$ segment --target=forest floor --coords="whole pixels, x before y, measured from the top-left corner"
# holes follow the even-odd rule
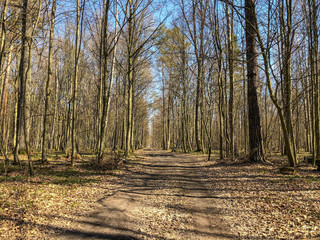
[[[12,166],[8,170],[8,176],[0,176],[0,239],[56,239],[60,240],[71,239],[139,239],[299,239],[320,237],[320,174],[308,165],[301,165],[294,176],[281,175],[279,169],[284,160],[280,157],[268,158],[273,164],[252,164],[241,161],[221,160],[214,158],[210,162],[205,155],[183,154],[147,149],[138,151],[131,157],[129,163],[120,170],[97,170],[92,168],[88,161],[78,161],[74,168],[66,167],[66,159],[57,158],[48,165],[37,166],[36,177],[27,178],[22,169]]]

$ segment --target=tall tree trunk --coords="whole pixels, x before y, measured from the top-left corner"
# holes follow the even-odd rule
[[[280,24],[281,40],[282,48],[281,46],[282,54],[282,58],[283,62],[282,62],[284,70],[283,71],[283,78],[284,82],[283,87],[284,99],[283,104],[284,102],[284,114],[286,122],[287,130],[292,151],[294,160],[296,163],[296,148],[293,129],[292,118],[292,96],[291,67],[292,45],[293,38],[292,27],[292,0],[286,0],[285,3],[286,8],[283,4],[280,3],[279,11],[280,9]]]
[[[165,151],[167,149],[166,140],[165,122],[165,84],[164,69],[163,62],[161,63],[162,77],[162,147]]]
[[[121,93],[120,88],[119,78],[117,77],[116,76],[115,83],[116,88],[115,103],[115,109],[114,128],[113,148],[113,150],[116,150],[118,147],[119,129],[119,121],[120,123],[119,114],[119,97]]]
[[[168,98],[167,115],[167,128],[166,149],[170,149],[171,137],[171,132],[174,132],[172,131],[171,130],[171,116],[172,98],[172,87],[171,83],[172,79],[171,78],[171,73],[170,75],[168,81],[169,81],[168,88]],[[169,71],[171,72],[171,70]]]
[[[245,61],[245,56],[243,56],[243,92],[243,114],[242,112],[243,118],[243,129],[244,147],[244,153],[247,154],[247,150],[248,134],[248,129],[247,125],[248,121],[247,114],[247,107],[246,109],[247,103],[246,91],[247,92],[246,86]]]
[[[77,95],[78,75],[78,68],[79,62],[78,64],[79,56],[79,47],[80,27],[80,5],[79,0],[77,0],[76,13],[76,35],[75,39],[74,56],[74,70],[73,85],[72,90],[73,88],[72,97],[72,116],[71,137],[72,144],[71,161],[71,166],[75,165],[74,164],[76,149],[76,129],[75,131],[76,123],[77,103]]]
[[[247,4],[247,1],[252,5],[250,23],[256,35],[262,54],[264,65],[264,70],[266,75],[267,85],[269,93],[269,95],[273,103],[277,110],[279,116],[280,124],[283,134],[283,138],[287,152],[288,161],[290,166],[294,167],[296,163],[295,161],[294,154],[292,149],[292,145],[290,141],[290,135],[289,135],[284,115],[283,110],[281,107],[276,95],[274,93],[271,81],[271,77],[269,71],[269,60],[268,56],[270,56],[268,53],[269,49],[265,48],[259,31],[257,19],[254,6],[254,2],[251,0],[245,0]],[[271,6],[269,3],[269,13],[270,15]],[[250,128],[249,130],[249,135],[250,133]],[[249,89],[249,85],[248,83],[248,87]],[[250,111],[249,109],[249,113],[250,115]],[[249,97],[248,100],[249,102]]]
[[[218,70],[219,68],[218,79],[219,97],[219,138],[219,155],[220,159],[224,159],[223,146],[224,125],[223,112],[224,106],[224,102],[222,76],[222,57],[221,53],[219,58],[218,65]]]
[[[55,150],[59,150],[58,149],[59,144],[57,143],[56,136],[56,132],[59,132],[59,121],[57,121],[58,105],[58,99],[59,85],[57,73],[56,72],[55,79],[55,85],[56,83],[55,90],[54,108],[53,117],[53,121],[51,135],[51,139],[53,147]],[[56,131],[56,123],[58,123],[58,131]]]
[[[35,34],[36,29],[39,22],[41,9],[41,1],[39,1],[39,5],[37,10],[37,14],[36,18],[34,22],[32,22],[32,28],[31,26],[31,22],[29,27],[27,27],[26,35],[27,37],[28,51],[26,61],[27,61],[27,65],[25,77],[24,93],[25,97],[24,98],[23,111],[24,119],[23,117],[24,125],[23,123],[24,129],[24,136],[25,144],[28,160],[28,171],[31,176],[34,176],[34,172],[33,165],[31,157],[30,140],[30,130],[32,121],[31,114],[31,99],[30,101],[31,93],[31,85],[32,63],[33,57],[32,59],[33,49],[33,38]],[[31,19],[27,19],[30,17],[30,13],[26,12],[27,25]]]
[[[229,6],[227,3],[226,5],[227,28],[228,40],[228,55],[229,77],[229,127],[230,153],[230,157],[233,158],[234,156],[234,103],[234,66],[233,39],[233,9],[230,16],[229,10]]]
[[[28,43],[29,47],[28,52],[28,58],[26,59],[28,63],[26,71],[25,84],[24,95],[25,93],[23,108],[24,117],[23,118],[24,134],[25,146],[27,154],[28,160],[28,171],[31,177],[35,174],[34,173],[33,165],[31,157],[30,140],[31,117],[31,107],[30,94],[31,84],[32,62],[32,54],[33,50],[32,41],[32,35],[28,35]]]
[[[6,116],[7,108],[8,88],[8,77],[10,70],[11,66],[11,62],[13,46],[11,44],[7,59],[7,65],[4,73],[3,80],[3,84],[1,100],[1,109],[0,113],[2,116],[2,120],[1,118],[2,124],[2,131],[1,140],[0,145],[1,143],[1,149],[2,153],[4,156],[6,161],[10,159],[8,158],[7,153],[7,149],[6,130]]]
[[[104,12],[103,29],[102,50],[103,48],[102,53],[103,55],[101,59],[102,69],[103,70],[102,75],[102,94],[103,92],[102,99],[102,113],[100,121],[99,147],[98,158],[98,163],[101,163],[103,156],[105,144],[105,137],[106,127],[108,119],[108,115],[110,102],[111,89],[113,80],[113,73],[112,73],[110,77],[110,81],[108,84],[108,70],[109,54],[109,50],[107,47],[107,37],[108,17],[110,5],[110,1],[108,0],[107,0],[104,6]],[[114,66],[112,63],[112,67],[111,71],[113,72],[114,71]]]
[[[314,165],[318,160],[320,165],[320,133],[319,110],[319,71],[318,58],[319,60],[318,53],[319,53],[318,48],[318,14],[317,16],[318,6],[315,0],[309,0],[310,18],[310,23],[309,36],[311,41],[310,45],[311,45],[310,49],[311,69],[311,75],[313,90],[313,103],[314,111],[313,109],[314,117],[314,142],[315,140],[314,147]]]
[[[56,0],[52,0],[51,19],[50,26],[49,41],[48,68],[46,85],[45,88],[45,105],[43,121],[43,125],[42,144],[42,160],[41,158],[42,163],[46,162],[47,160],[47,152],[46,154],[47,148],[47,130],[48,112],[49,104],[50,90],[49,90],[52,77],[52,70],[53,50],[53,41],[55,22],[55,21]]]
[[[24,120],[24,114],[25,94],[26,86],[25,88],[26,82],[26,74],[28,59],[28,53],[29,49],[28,42],[29,41],[28,36],[28,28],[27,24],[28,20],[27,21],[28,13],[28,0],[23,0],[21,12],[21,20],[22,24],[21,37],[21,53],[19,71],[19,91],[18,100],[17,115],[16,138],[14,153],[14,164],[21,164],[18,154],[21,136],[21,130],[23,126]]]
[[[7,22],[7,9],[8,1],[6,0],[4,0],[1,7],[2,11],[0,13],[0,86],[2,86],[3,79],[4,73],[3,75],[6,56],[6,36],[7,26],[6,28]],[[0,95],[2,95],[1,92],[2,89],[0,89]]]
[[[1,123],[2,129],[1,141],[0,144],[1,144],[0,149],[7,161],[6,149],[5,144],[6,146],[5,139],[5,135],[6,131],[5,126],[5,120],[7,101],[7,81],[8,83],[7,77],[11,63],[11,53],[9,53],[7,61],[7,65],[5,68],[6,55],[7,57],[6,50],[7,52],[6,45],[6,38],[7,4],[7,0],[5,0],[2,4],[2,12],[0,12],[0,27],[1,25],[0,34],[0,86],[3,86],[0,90],[1,101],[0,110],[0,117],[2,114],[2,125]]]
[[[258,71],[257,58],[258,58],[256,42],[257,35],[255,12],[255,0],[245,0],[245,7],[246,29],[246,44],[247,48],[246,52],[247,60],[247,68],[248,90],[248,99],[249,121],[249,134],[250,156],[250,161],[257,162],[264,161],[264,156],[263,152],[261,132],[260,117],[258,101],[257,93]]]
[[[187,113],[187,86],[186,65],[186,53],[185,40],[183,40],[183,47],[181,52],[182,64],[181,68],[182,74],[182,82],[183,86],[182,91],[183,91],[182,96],[182,110],[181,108],[182,116],[182,135],[183,145],[183,149],[185,153],[189,150],[191,150],[192,149],[188,149],[188,140]]]
[[[131,151],[130,146],[131,141],[132,119],[132,112],[133,104],[132,100],[133,96],[133,57],[134,35],[134,15],[135,13],[132,0],[129,0],[129,4],[128,8],[129,14],[127,17],[128,19],[128,40],[127,45],[128,43],[127,50],[127,77],[128,87],[127,106],[126,137],[125,152],[125,156],[128,156],[129,152]]]

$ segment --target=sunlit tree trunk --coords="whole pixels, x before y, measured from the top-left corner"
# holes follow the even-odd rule
[[[233,10],[231,10],[231,17],[229,11],[229,6],[227,3],[226,5],[227,28],[228,42],[228,56],[229,78],[229,129],[230,157],[233,158],[234,156],[234,62],[233,43]]]
[[[125,153],[126,157],[128,155],[131,149],[130,148],[131,139],[132,117],[132,111],[133,83],[133,55],[132,57],[133,52],[134,30],[133,19],[135,12],[134,14],[134,9],[132,0],[129,0],[129,4],[128,9],[129,13],[128,18],[128,32],[127,53],[127,80],[128,84],[127,109],[126,136]]]
[[[0,88],[1,104],[0,113],[2,124],[1,123],[2,128],[1,141],[0,143],[1,145],[0,149],[4,156],[5,156],[6,160],[8,159],[6,152],[5,141],[5,135],[6,131],[5,126],[5,121],[7,102],[7,90],[8,82],[7,77],[11,63],[11,53],[7,54],[6,53],[7,49],[6,48],[6,33],[7,29],[6,25],[7,17],[7,0],[4,0],[1,7],[2,11],[0,13],[0,27],[1,25],[0,32]],[[7,59],[7,66],[5,66],[5,63]],[[7,56],[8,54],[8,60],[7,58],[6,60]]]
[[[23,0],[21,12],[21,21],[22,25],[21,34],[21,53],[19,71],[19,93],[18,98],[17,115],[16,136],[15,146],[14,153],[14,163],[21,165],[20,160],[18,154],[20,142],[21,135],[21,131],[23,126],[25,97],[26,74],[28,59],[29,44],[28,33],[28,28],[27,24],[28,20],[27,21],[28,11],[28,0]]]
[[[165,82],[164,69],[163,62],[161,63],[162,77],[162,129],[162,146],[165,151],[167,148],[166,142],[165,119]]]
[[[6,45],[7,19],[7,9],[8,1],[6,0],[4,0],[1,7],[0,18],[0,85],[1,87],[4,80],[3,77],[4,76],[3,71],[4,73],[4,68],[6,57]],[[1,94],[2,88],[1,90],[0,88],[0,96]]]
[[[309,46],[311,77],[311,82],[312,90],[311,88],[312,96],[312,103],[311,115],[313,134],[312,144],[313,148],[313,157],[314,165],[318,161],[320,161],[320,131],[319,126],[320,128],[319,115],[319,77],[318,75],[319,71],[318,66],[319,68],[318,58],[319,60],[318,53],[319,53],[318,48],[318,14],[317,16],[318,6],[315,0],[308,0],[309,11],[308,16],[309,14],[309,28],[308,32],[309,38]]]
[[[47,128],[48,114],[50,91],[50,84],[52,77],[53,73],[52,69],[53,53],[53,40],[55,23],[55,19],[56,1],[54,0],[52,2],[51,16],[50,29],[49,37],[48,62],[48,72],[46,84],[45,89],[45,104],[43,122],[42,144],[42,163],[46,162],[47,160],[47,152],[46,154],[47,148]]]
[[[9,160],[8,156],[7,155],[7,144],[6,133],[7,135],[6,126],[6,116],[7,110],[8,90],[8,76],[11,68],[11,64],[13,47],[11,44],[7,59],[7,65],[3,74],[3,83],[1,101],[1,109],[0,114],[2,123],[2,127],[1,142],[0,141],[1,147],[1,151],[7,161]]]
[[[171,74],[169,74],[169,77],[168,82],[169,82],[168,86],[168,90],[167,95],[168,95],[167,108],[167,126],[166,131],[167,129],[166,144],[166,149],[170,149],[171,137],[171,108],[173,107],[172,104],[172,86],[171,81],[172,83]],[[169,71],[172,72],[172,70]]]
[[[79,57],[79,48],[80,28],[80,5],[79,0],[77,0],[76,13],[76,33],[74,51],[74,67],[72,89],[72,113],[71,134],[71,143],[72,147],[71,158],[71,166],[75,165],[74,164],[76,149],[76,123],[77,103],[77,91],[78,79],[78,75],[79,61],[78,63]]]
[[[293,38],[292,27],[292,0],[286,0],[285,3],[280,4],[280,24],[281,40],[282,48],[281,46],[282,54],[283,76],[284,83],[283,84],[284,91],[283,89],[284,97],[284,114],[286,121],[287,130],[294,160],[296,165],[296,147],[293,129],[292,118],[292,92],[291,71],[291,67],[292,45]]]
[[[106,127],[108,119],[108,115],[110,102],[110,96],[113,78],[112,73],[110,77],[110,82],[108,83],[109,78],[108,74],[109,54],[109,50],[107,47],[107,40],[108,36],[107,32],[108,22],[108,18],[110,5],[110,1],[107,0],[104,5],[104,10],[103,25],[102,23],[103,29],[103,33],[102,31],[103,36],[101,45],[102,49],[102,56],[101,60],[102,70],[102,86],[100,86],[102,89],[102,113],[100,121],[100,126],[98,154],[98,162],[100,163],[102,160],[105,144],[105,139]],[[111,71],[114,71],[114,65],[112,67]]]
[[[269,95],[273,103],[277,110],[280,122],[280,124],[283,134],[283,138],[285,145],[286,148],[289,165],[293,168],[296,164],[290,140],[290,135],[289,135],[284,114],[276,95],[275,95],[271,81],[271,78],[269,70],[269,60],[268,56],[270,56],[268,53],[269,49],[266,49],[263,43],[263,42],[258,26],[257,19],[255,11],[254,4],[251,0],[248,1],[250,1],[252,5],[251,12],[251,25],[255,31],[256,35],[261,51],[263,59],[264,65],[264,70],[266,75],[267,85],[269,93]],[[269,5],[269,12],[270,10],[270,3]],[[249,135],[250,133],[250,128],[249,130]],[[248,0],[246,0],[246,4],[247,2]],[[248,87],[249,89],[249,84]],[[249,102],[249,97],[248,100]],[[249,113],[250,115],[250,110]]]

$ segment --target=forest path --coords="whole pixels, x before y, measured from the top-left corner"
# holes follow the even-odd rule
[[[201,161],[207,161],[202,158],[194,155],[173,153],[158,150],[146,149],[137,152],[137,160],[131,162],[127,171],[120,175],[119,179],[121,183],[114,193],[99,200],[96,210],[88,216],[77,221],[77,227],[60,235],[56,239],[130,239],[236,239],[237,235],[232,234],[224,216],[219,209],[223,208],[212,191],[208,190],[206,182],[209,179],[201,167]]]

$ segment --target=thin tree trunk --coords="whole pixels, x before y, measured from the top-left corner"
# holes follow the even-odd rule
[[[163,61],[161,65],[162,75],[162,134],[162,146],[165,151],[167,149],[166,140],[165,122],[165,83],[164,72]]]
[[[126,133],[125,155],[127,157],[131,150],[130,147],[131,140],[132,118],[132,109],[133,105],[132,101],[133,95],[133,55],[132,57],[133,52],[134,38],[133,40],[134,32],[134,24],[133,20],[135,12],[134,9],[132,0],[129,0],[129,8],[128,25],[128,38],[127,55],[128,53],[127,60],[127,75],[128,89],[127,108],[127,112]]]
[[[77,0],[76,13],[76,36],[75,40],[74,57],[74,75],[73,82],[72,103],[72,116],[71,137],[72,146],[71,159],[71,166],[75,165],[74,164],[76,149],[76,131],[75,129],[76,125],[77,99],[77,95],[78,75],[78,68],[79,62],[78,64],[79,56],[79,47],[80,27],[80,5],[79,0]]]
[[[291,41],[293,40],[292,31],[292,24],[291,26],[292,18],[292,0],[285,0],[286,8],[286,13],[284,13],[284,7],[280,2],[280,10],[281,12],[280,17],[281,27],[280,25],[282,39],[281,43],[283,44],[282,49],[282,55],[284,70],[283,76],[284,82],[283,86],[284,88],[284,114],[286,122],[287,130],[294,160],[296,165],[296,149],[293,129],[292,118],[292,103],[291,105],[292,98],[291,67],[291,57],[292,45]],[[286,14],[286,20],[284,19]]]
[[[6,57],[6,36],[7,26],[6,28],[7,22],[7,9],[8,1],[6,0],[4,0],[1,7],[2,7],[2,12],[0,12],[1,16],[0,21],[0,86],[4,85],[3,84],[3,76],[4,68]],[[2,95],[2,89],[0,89],[0,95]]]
[[[8,77],[10,70],[11,66],[11,62],[13,46],[11,44],[10,49],[10,50],[8,54],[6,70],[5,71],[3,80],[3,84],[1,100],[1,110],[0,112],[2,116],[2,126],[1,145],[1,150],[4,156],[6,161],[10,160],[9,159],[7,155],[7,148],[6,129],[6,116],[7,108],[8,88]]]
[[[45,105],[43,121],[43,125],[42,144],[42,157],[41,162],[43,163],[47,161],[47,130],[48,112],[49,104],[50,90],[49,90],[52,77],[52,70],[53,50],[53,40],[55,24],[55,16],[56,4],[56,0],[52,0],[51,19],[50,27],[49,40],[49,47],[48,66],[47,79],[45,87]]]
[[[313,33],[313,35],[312,50],[310,54],[312,54],[311,59],[313,60],[312,63],[311,68],[314,69],[313,82],[314,80],[314,120],[315,122],[314,127],[315,133],[314,131],[315,137],[315,153],[316,151],[315,157],[314,164],[316,163],[315,160],[319,162],[319,168],[320,166],[320,132],[319,111],[319,76],[318,71],[319,73],[318,62],[318,24],[318,17],[317,13],[318,7],[315,0],[312,0],[312,4],[309,4],[310,8],[311,10],[312,8],[312,13],[310,13],[310,16],[312,16],[312,22],[309,26],[313,28],[309,30]]]
[[[234,62],[233,57],[234,59],[233,48],[233,39],[232,41],[233,35],[233,9],[230,18],[229,10],[229,6],[227,3],[226,5],[227,28],[228,38],[228,56],[229,76],[229,130],[230,150],[230,157],[233,158],[234,156],[234,104]]]
[[[104,6],[104,11],[103,32],[102,47],[103,51],[102,62],[101,64],[103,65],[102,70],[103,70],[102,75],[103,79],[102,80],[102,113],[100,121],[101,121],[100,126],[99,142],[98,163],[101,163],[103,156],[105,144],[105,137],[106,127],[108,119],[108,116],[110,101],[111,90],[113,79],[114,63],[112,63],[112,67],[111,71],[112,71],[110,78],[110,82],[108,84],[108,70],[109,54],[107,46],[106,47],[107,41],[107,35],[108,17],[110,5],[110,1],[108,0],[107,0]],[[115,60],[114,58],[113,61]]]
[[[35,31],[39,22],[41,9],[41,1],[39,1],[38,11],[37,14],[36,21],[32,22],[33,27],[29,27],[26,32],[28,48],[28,52],[26,60],[27,61],[27,65],[25,78],[24,93],[25,94],[23,107],[24,119],[23,117],[24,125],[24,133],[25,145],[28,158],[28,171],[30,175],[30,176],[34,176],[34,170],[32,161],[31,157],[30,140],[30,130],[32,121],[31,114],[31,100],[30,102],[31,89],[32,63],[33,57],[32,59],[33,49],[33,38],[35,34]],[[28,18],[30,14],[26,11],[26,16],[27,22],[28,24]]]
[[[172,96],[171,76],[169,76],[169,82],[168,93],[168,98],[167,115],[167,132],[166,145],[166,149],[170,149],[171,137],[171,116],[172,98],[171,94]]]
[[[58,104],[58,100],[59,84],[57,74],[57,72],[55,78],[56,82],[55,93],[55,97],[54,101],[55,101],[53,113],[53,121],[51,135],[51,139],[53,146],[54,149],[57,150],[59,145],[56,140],[56,124],[57,120]],[[59,120],[58,122],[58,127],[59,125]]]

